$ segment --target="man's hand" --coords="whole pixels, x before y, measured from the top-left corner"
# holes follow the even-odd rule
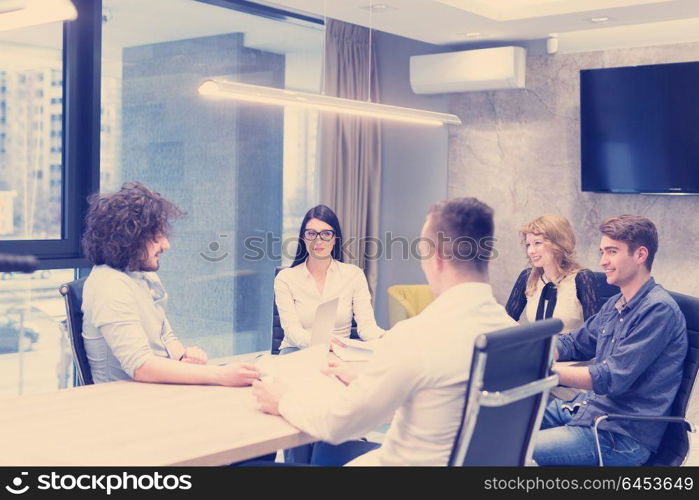
[[[196,346],[192,346],[185,349],[185,351],[181,361],[194,364],[207,364],[208,357],[205,351],[200,348]]]
[[[346,385],[348,385],[356,378],[358,374],[351,368],[345,363],[336,361],[328,361],[328,368],[321,369],[321,372],[326,375],[331,375],[335,376]]]
[[[259,378],[260,374],[259,370],[253,365],[245,363],[235,363],[217,367],[218,371],[217,375],[218,385],[229,386],[245,386],[250,385]]]
[[[278,407],[279,406],[279,402],[283,396],[289,389],[285,384],[278,382],[263,382],[258,380],[253,383],[253,393],[257,400],[259,408],[264,412],[275,415],[280,415]]]

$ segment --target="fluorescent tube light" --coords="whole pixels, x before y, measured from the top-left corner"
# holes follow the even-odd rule
[[[461,121],[456,115],[355,100],[297,91],[233,82],[217,80],[208,80],[200,85],[198,91],[200,95],[267,104],[299,107],[324,111],[398,121],[409,123],[433,126],[452,125],[460,125]]]
[[[77,18],[77,11],[71,0],[0,0],[0,31],[10,30],[20,28],[47,23],[73,20]]]

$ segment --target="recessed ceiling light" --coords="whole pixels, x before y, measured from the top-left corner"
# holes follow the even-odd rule
[[[459,38],[469,38],[473,39],[476,38],[488,38],[492,36],[486,33],[478,32],[460,32],[462,33],[457,33],[455,36]]]
[[[360,7],[361,9],[377,13],[385,12],[391,10],[396,10],[396,7],[383,3],[376,4],[371,4]]]
[[[604,23],[609,21],[609,17],[605,16],[601,16],[599,17],[594,17],[590,18],[590,21],[594,23]]]

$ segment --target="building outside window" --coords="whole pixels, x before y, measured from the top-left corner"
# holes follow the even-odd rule
[[[171,250],[163,256],[160,274],[170,294],[169,318],[184,343],[200,345],[215,358],[269,347],[274,267],[290,261],[280,253],[282,237],[295,238],[304,212],[317,202],[317,113],[229,102],[212,102],[198,95],[197,86],[207,78],[221,78],[282,88],[319,92],[324,30],[322,24],[291,18],[275,19],[195,0],[105,0],[103,10],[100,149],[100,190],[113,191],[128,179],[140,181],[173,200],[189,214],[175,225]],[[63,213],[76,200],[64,199],[63,124],[64,91],[62,25],[58,23],[0,33],[0,241],[45,241],[64,238]],[[0,282],[0,396],[41,392],[72,385],[69,347],[59,328],[66,312],[57,287],[75,278],[76,269],[53,269],[30,274],[4,273]],[[264,253],[244,251],[251,238],[257,238]],[[159,20],[157,27],[151,22],[155,15]]]
[[[208,3],[189,0],[156,1],[145,3],[134,0],[107,0],[104,5],[107,22],[103,25],[101,171],[101,191],[114,191],[125,181],[137,180],[167,196],[187,212],[187,217],[176,223],[170,250],[164,254],[159,274],[169,292],[168,317],[184,343],[200,345],[213,357],[266,349],[270,342],[274,267],[281,264],[281,238],[296,233],[302,216],[316,200],[317,114],[261,105],[209,100],[197,94],[198,86],[207,79],[217,78],[275,87],[319,92],[324,30],[321,24],[270,19]],[[266,252],[245,252],[251,241]],[[160,20],[156,27],[151,20],[156,17]]]

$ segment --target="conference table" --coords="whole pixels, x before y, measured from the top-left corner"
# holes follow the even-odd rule
[[[139,466],[202,465],[225,465],[315,441],[313,437],[298,430],[280,417],[264,414],[258,408],[251,387],[229,387],[139,383],[129,380],[60,390],[49,393],[0,399],[0,466]],[[333,377],[322,375],[319,370],[330,354],[325,346],[316,346],[293,354],[266,359],[267,369],[291,385],[302,385],[304,390],[324,391],[340,382]]]

